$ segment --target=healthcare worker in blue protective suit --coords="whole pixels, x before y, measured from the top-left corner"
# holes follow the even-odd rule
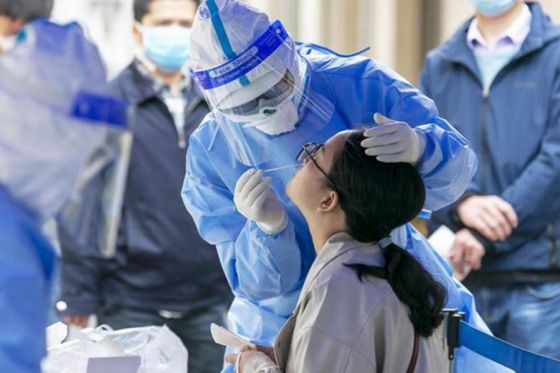
[[[56,215],[79,185],[83,185],[84,175],[93,176],[90,161],[95,154],[105,149],[105,140],[114,134],[121,133],[126,123],[126,106],[104,95],[105,72],[97,49],[87,41],[80,27],[75,24],[60,26],[38,19],[24,27],[15,36],[14,42],[0,54],[0,308],[0,372],[39,373],[41,360],[46,355],[45,335],[52,277],[57,258],[49,242],[41,233],[41,222]]]
[[[406,162],[416,164],[425,182],[427,190],[426,208],[434,210],[453,202],[465,189],[476,169],[476,160],[466,140],[439,116],[434,103],[392,71],[368,58],[357,56],[341,56],[324,48],[312,45],[296,45],[279,22],[271,24],[265,14],[237,0],[210,0],[200,6],[192,31],[192,52],[196,78],[214,109],[190,139],[183,195],[185,205],[194,218],[203,237],[216,246],[235,298],[228,315],[228,326],[235,332],[261,345],[270,345],[294,308],[304,279],[315,255],[305,220],[286,196],[285,187],[293,173],[294,159],[304,143],[323,143],[334,134],[349,128],[370,127],[363,145],[367,154],[387,162]],[[431,248],[423,236],[411,224],[393,231],[393,240],[410,251],[448,289],[448,306],[465,311],[468,321],[488,330],[476,312],[471,294],[450,276],[450,268]],[[500,370],[488,361],[462,349],[457,354],[456,365],[471,371],[490,372]]]

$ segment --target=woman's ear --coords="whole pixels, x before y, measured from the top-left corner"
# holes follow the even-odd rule
[[[339,198],[338,194],[334,191],[330,190],[322,199],[318,208],[318,212],[322,212],[325,213],[334,211],[335,209],[339,207]]]

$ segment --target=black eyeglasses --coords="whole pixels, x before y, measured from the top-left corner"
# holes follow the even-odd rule
[[[317,168],[327,179],[335,191],[339,194],[339,190],[334,182],[328,174],[320,167],[315,158],[317,153],[320,149],[324,147],[324,144],[308,143],[303,145],[301,150],[296,157],[296,161],[300,162],[304,162],[305,160],[310,159]]]

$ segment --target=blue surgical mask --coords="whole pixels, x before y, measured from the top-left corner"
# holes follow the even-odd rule
[[[519,1],[516,0],[470,0],[474,5],[479,12],[488,17],[494,17],[499,16],[503,14],[512,9],[514,5]]]
[[[141,29],[143,37],[144,50],[145,56],[161,70],[167,72],[175,72],[181,69],[190,59],[191,30],[189,28],[173,25],[171,26],[143,27]]]

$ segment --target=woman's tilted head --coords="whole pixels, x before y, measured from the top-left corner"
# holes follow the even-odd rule
[[[334,158],[329,173],[330,177],[337,188],[341,208],[344,212],[347,231],[354,239],[363,242],[372,242],[388,236],[392,230],[413,220],[421,212],[425,199],[425,190],[423,182],[415,167],[409,164],[401,163],[383,163],[372,157],[366,155],[360,144],[365,138],[362,131],[354,131],[347,138],[343,147]]]
[[[413,220],[421,211],[425,201],[425,189],[422,179],[413,165],[402,163],[384,163],[366,155],[361,143],[365,138],[362,130],[340,132],[324,145],[308,144],[303,148],[299,158],[305,161],[304,165],[287,186],[287,194],[304,214],[313,236],[321,235],[325,238],[340,232],[346,232],[357,241],[373,243],[390,236],[391,231]],[[442,321],[441,312],[445,303],[446,291],[409,252],[392,243],[382,249],[386,267],[381,271],[396,295],[410,310],[410,320],[421,336],[429,337]],[[380,268],[353,263],[347,266],[355,269],[361,279],[367,276],[379,276]]]
[[[366,155],[360,144],[364,139],[363,130],[341,132],[329,140],[324,146],[319,144],[308,144],[302,152],[304,166],[294,177],[287,187],[287,193],[308,220],[321,221],[328,220],[322,224],[330,225],[333,219],[339,219],[337,226],[357,240],[363,242],[374,242],[389,235],[392,230],[414,219],[422,209],[425,198],[425,190],[421,177],[412,165],[401,163],[381,163],[375,158]]]

